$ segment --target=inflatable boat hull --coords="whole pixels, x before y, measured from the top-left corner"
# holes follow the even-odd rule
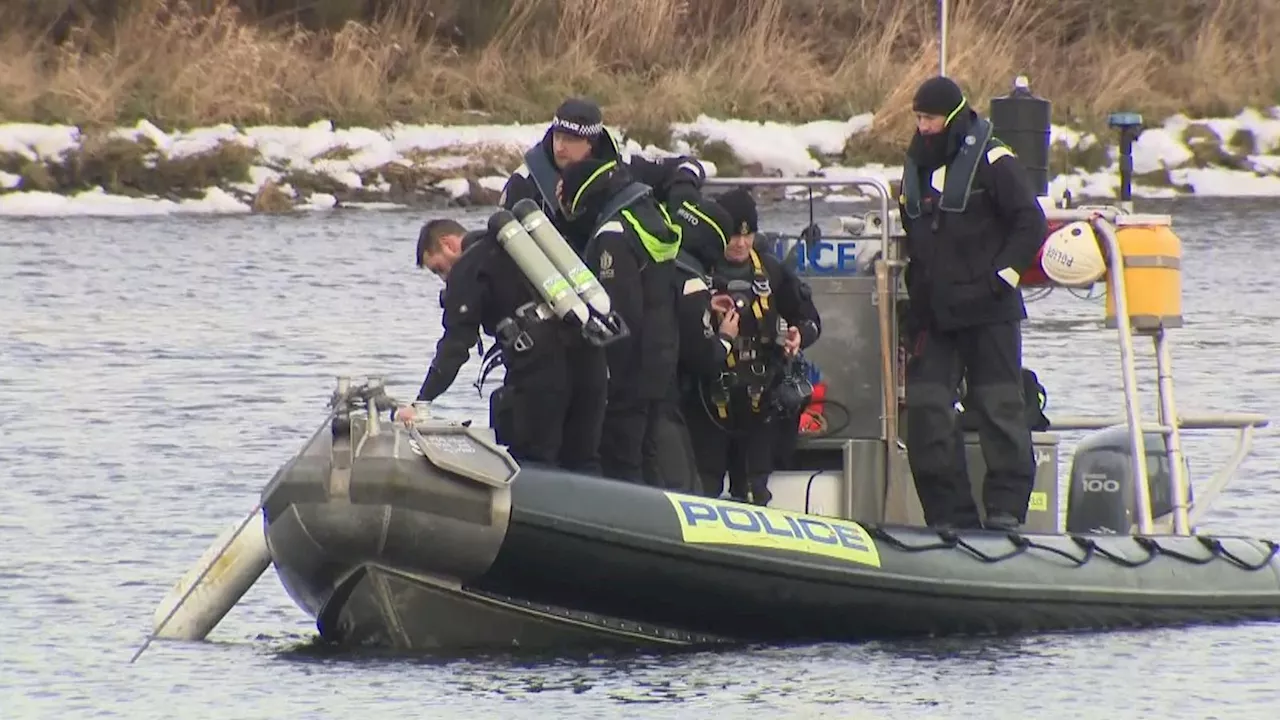
[[[479,431],[445,426],[410,433],[397,426],[365,438],[352,450],[322,431],[276,477],[264,493],[267,539],[278,575],[297,604],[316,619],[321,636],[331,642],[413,649],[460,650],[625,645],[683,645],[759,641],[844,641],[927,635],[1005,633],[1239,621],[1280,618],[1280,564],[1275,543],[1241,538],[1020,535],[978,531],[948,534],[917,528],[863,526],[853,522],[686,495],[545,468],[517,467]]]

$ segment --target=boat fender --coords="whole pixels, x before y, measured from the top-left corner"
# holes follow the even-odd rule
[[[153,635],[157,638],[193,641],[203,640],[238,602],[268,568],[271,560],[265,534],[264,521],[261,512],[256,512],[253,519],[228,528],[216,538],[192,567],[167,594],[155,610]]]

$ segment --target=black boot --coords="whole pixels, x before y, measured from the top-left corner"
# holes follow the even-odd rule
[[[751,497],[752,495],[751,502],[756,505],[761,506],[767,506],[772,498],[772,493],[765,487],[761,486],[752,490]]]
[[[1000,510],[992,510],[987,513],[984,527],[989,530],[1004,532],[1015,532],[1021,529],[1021,522],[1011,513]]]

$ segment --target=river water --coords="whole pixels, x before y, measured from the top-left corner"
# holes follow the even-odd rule
[[[438,334],[437,280],[411,266],[418,213],[352,211],[281,217],[0,220],[0,678],[0,718],[79,718],[620,717],[986,718],[1216,718],[1272,720],[1280,706],[1280,625],[870,644],[580,660],[362,658],[315,652],[313,623],[290,602],[270,570],[204,643],[157,642],[132,666],[127,660],[150,630],[154,606],[214,537],[254,507],[261,487],[316,428],[336,374],[384,373],[394,393],[409,398],[416,390]],[[1174,334],[1180,412],[1245,411],[1280,414],[1280,315],[1269,274],[1280,270],[1280,211],[1274,201],[1186,201],[1148,207],[1174,213],[1184,245],[1187,327]],[[1049,390],[1049,415],[1122,413],[1115,334],[1097,329],[1102,304],[1059,291],[1031,305],[1025,353]],[[1277,536],[1280,441],[1262,440],[1203,526],[1210,531]],[[438,405],[457,416],[486,417],[471,383],[475,359]],[[1211,437],[1188,442],[1193,474],[1204,479],[1230,449],[1229,438]],[[770,229],[799,230],[803,206],[777,206],[763,213]],[[1139,372],[1153,378],[1145,346]],[[1062,447],[1064,470],[1075,435]]]

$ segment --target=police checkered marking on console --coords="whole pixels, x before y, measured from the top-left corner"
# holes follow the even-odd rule
[[[862,527],[854,523],[732,502],[714,500],[676,493],[666,492],[667,497],[675,509],[681,526],[682,540],[687,543],[729,545],[778,549],[828,557],[880,568],[880,557],[873,540]]]

